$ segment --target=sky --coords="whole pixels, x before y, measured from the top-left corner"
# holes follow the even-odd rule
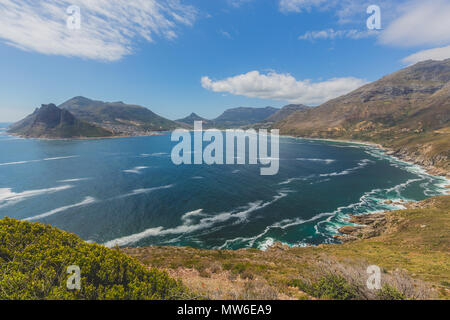
[[[450,0],[370,0],[99,0],[0,0],[0,122],[11,122],[19,120],[41,105],[49,103],[59,104],[77,95],[98,100],[142,105],[169,119],[183,118],[193,112],[205,118],[215,118],[228,108],[241,107],[281,107],[292,102],[315,106],[407,66],[426,59],[442,60],[450,57]],[[376,5],[380,10],[380,25],[377,25],[376,12],[367,8]]]

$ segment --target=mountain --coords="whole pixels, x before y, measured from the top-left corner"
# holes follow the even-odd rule
[[[37,108],[33,113],[22,120],[12,125],[7,132],[13,134],[27,137],[42,138],[69,138],[92,137],[104,137],[111,136],[113,133],[102,128],[77,119],[77,118],[68,111],[57,107],[53,104],[44,105],[44,103],[41,108]]]
[[[305,110],[309,108],[311,108],[310,107],[300,104],[291,104],[283,107],[279,110],[264,120],[264,122],[277,122],[283,120],[292,114],[297,111]]]
[[[204,125],[211,123],[209,122],[211,121],[204,118],[203,118],[194,113],[191,113],[190,115],[184,118],[175,121],[178,123],[184,124],[189,126],[193,126],[194,122],[197,121],[202,121]]]
[[[156,114],[150,110],[144,107],[136,105],[129,105],[122,102],[106,102],[93,100],[79,96],[71,99],[58,106],[69,111],[78,118],[84,121],[92,123],[105,128],[117,134],[134,135],[143,135],[157,131],[168,131],[181,126],[175,122],[162,117]]]
[[[271,107],[259,108],[240,107],[238,108],[228,109],[221,115],[215,119],[211,121],[213,126],[220,128],[229,127],[238,127],[261,122],[276,113],[279,109]]]
[[[424,61],[386,76],[379,80],[364,86],[348,94],[329,101],[317,107],[295,112],[275,125],[283,134],[319,138],[349,139],[375,142],[391,149],[393,153],[404,158],[426,166],[437,166],[448,171],[450,167],[450,59],[442,61]]]

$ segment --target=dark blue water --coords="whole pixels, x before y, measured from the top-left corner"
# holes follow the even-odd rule
[[[293,246],[334,242],[333,235],[340,226],[346,224],[345,219],[349,213],[358,214],[402,207],[385,204],[386,199],[399,200],[421,200],[427,197],[444,193],[445,179],[429,176],[419,168],[386,156],[379,150],[366,146],[289,138],[280,138],[280,170],[276,176],[260,176],[260,166],[248,165],[188,165],[174,166],[169,155],[175,143],[170,141],[170,135],[115,139],[50,141],[33,139],[20,139],[3,135],[0,139],[0,217],[6,216],[49,224],[77,234],[86,240],[109,245],[118,244],[122,246],[168,245],[234,249],[247,247],[264,248],[278,240]]]

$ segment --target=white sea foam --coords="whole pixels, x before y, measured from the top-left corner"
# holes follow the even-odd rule
[[[352,168],[346,169],[342,171],[329,173],[321,174],[319,175],[322,177],[338,176],[347,175],[365,167],[372,163],[375,163],[371,160],[367,159],[362,159],[364,160],[359,161],[357,166]]]
[[[91,180],[93,178],[75,178],[73,179],[60,180],[56,182],[63,183],[79,182],[81,181]]]
[[[126,173],[141,174],[141,171],[145,169],[146,169],[150,168],[146,166],[138,166],[136,167],[135,167],[132,169],[124,170],[122,171]]]
[[[328,164],[332,163],[336,161],[335,159],[323,159],[307,158],[298,158],[295,160],[304,161],[321,162]]]
[[[266,250],[270,247],[275,243],[275,240],[273,238],[269,237],[267,238],[266,238],[264,242],[261,243],[258,247],[258,249],[265,251]]]
[[[295,181],[305,181],[310,179],[314,177],[315,177],[314,173],[313,175],[311,175],[303,177],[297,177],[289,178],[277,184],[280,185],[286,185],[291,183]]]
[[[31,217],[29,217],[22,220],[26,221],[32,221],[44,218],[73,208],[80,207],[95,203],[96,199],[92,197],[86,197],[84,200],[78,203],[61,207],[42,214]]]
[[[245,221],[251,213],[266,207],[288,195],[284,192],[280,192],[270,201],[265,202],[261,201],[252,202],[245,206],[229,212],[225,212],[213,215],[206,216],[201,209],[187,213],[182,216],[182,224],[173,228],[155,227],[147,229],[142,232],[119,238],[106,242],[104,245],[108,247],[123,246],[131,244],[152,236],[162,236],[166,235],[191,233],[199,230],[211,228],[214,224],[226,222],[232,219],[237,221],[234,223]],[[205,215],[205,216],[195,223],[193,218],[197,217]]]
[[[181,218],[185,223],[191,223],[194,217],[205,216],[204,212],[203,214],[203,209],[200,209],[185,213]]]
[[[0,188],[0,208],[17,203],[31,197],[38,196],[42,195],[56,192],[66,190],[73,187],[72,185],[64,185],[62,186],[50,188],[33,190],[29,190],[17,193],[13,192],[11,188]]]
[[[158,190],[167,189],[173,187],[172,183],[171,185],[160,186],[158,187],[146,188],[136,189],[131,192],[108,199],[106,200],[112,200],[125,198],[137,195],[149,193]]]
[[[151,157],[164,156],[169,155],[168,153],[164,152],[159,152],[157,153],[150,153],[152,154],[143,153],[139,156],[143,157]]]
[[[218,247],[218,249],[224,249],[229,248],[230,244],[237,241],[240,242],[244,242],[248,243],[247,247],[253,247],[258,240],[264,238],[271,230],[276,229],[285,229],[290,227],[299,225],[314,221],[319,219],[323,217],[332,215],[334,213],[321,213],[308,219],[297,218],[293,219],[285,219],[268,226],[259,234],[255,236],[251,237],[239,237],[231,240],[227,240],[222,246]],[[301,245],[307,245],[302,242]]]
[[[38,162],[47,161],[60,160],[73,158],[80,157],[78,156],[66,156],[62,157],[58,157],[48,158],[37,160],[29,160],[19,161],[4,163],[0,163],[0,166],[7,166],[11,165],[24,164]]]

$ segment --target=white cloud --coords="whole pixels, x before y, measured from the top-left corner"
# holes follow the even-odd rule
[[[279,8],[281,12],[287,13],[292,12],[297,13],[313,11],[313,9],[321,11],[328,11],[332,10],[338,18],[338,22],[342,24],[349,23],[359,25],[365,25],[365,20],[367,19],[366,10],[368,6],[376,4],[381,7],[383,21],[386,23],[396,16],[400,7],[408,0],[398,0],[394,1],[390,0],[379,0],[375,1],[371,0],[279,0]]]
[[[412,2],[410,5],[404,6],[402,15],[393,21],[383,32],[380,37],[380,42],[384,44],[407,47],[410,46],[438,46],[450,44],[450,1],[446,0],[422,0]]]
[[[273,72],[262,74],[257,71],[250,72],[221,80],[215,81],[206,76],[202,77],[201,81],[203,88],[216,92],[223,92],[255,98],[278,100],[287,101],[291,103],[299,103],[311,105],[317,105],[347,93],[356,89],[367,82],[364,80],[352,77],[336,78],[320,82],[312,82],[309,80],[296,80],[291,74],[280,74]]]
[[[252,1],[254,0],[228,0],[229,5],[233,7],[238,8],[247,3]]]
[[[409,64],[413,64],[421,61],[430,60],[442,60],[449,59],[450,57],[450,45],[444,47],[431,49],[420,51],[407,57],[402,60],[405,63]]]
[[[305,10],[311,10],[311,8],[326,4],[328,3],[326,2],[333,2],[335,1],[319,0],[280,0],[279,3],[280,11],[285,12],[301,12]]]
[[[36,1],[12,0],[0,0],[0,37],[7,44],[24,50],[37,52],[45,54],[58,55],[108,61],[117,60],[133,52],[133,41],[142,40],[152,42],[157,37],[172,39],[177,37],[178,27],[182,25],[192,25],[195,19],[196,12],[194,8],[183,4],[178,0],[137,0],[133,1],[123,0],[58,0]],[[66,20],[68,16],[65,9],[72,5],[80,6],[81,12],[81,30],[71,30],[66,27]]]
[[[333,28],[317,31],[309,31],[302,35],[297,38],[300,40],[307,40],[311,41],[315,40],[338,39],[347,38],[356,40],[369,37],[378,34],[378,31],[373,30],[361,31],[353,29],[347,30],[335,30]]]
[[[233,39],[233,37],[229,32],[222,30],[220,30],[219,33],[223,36],[231,40]]]

